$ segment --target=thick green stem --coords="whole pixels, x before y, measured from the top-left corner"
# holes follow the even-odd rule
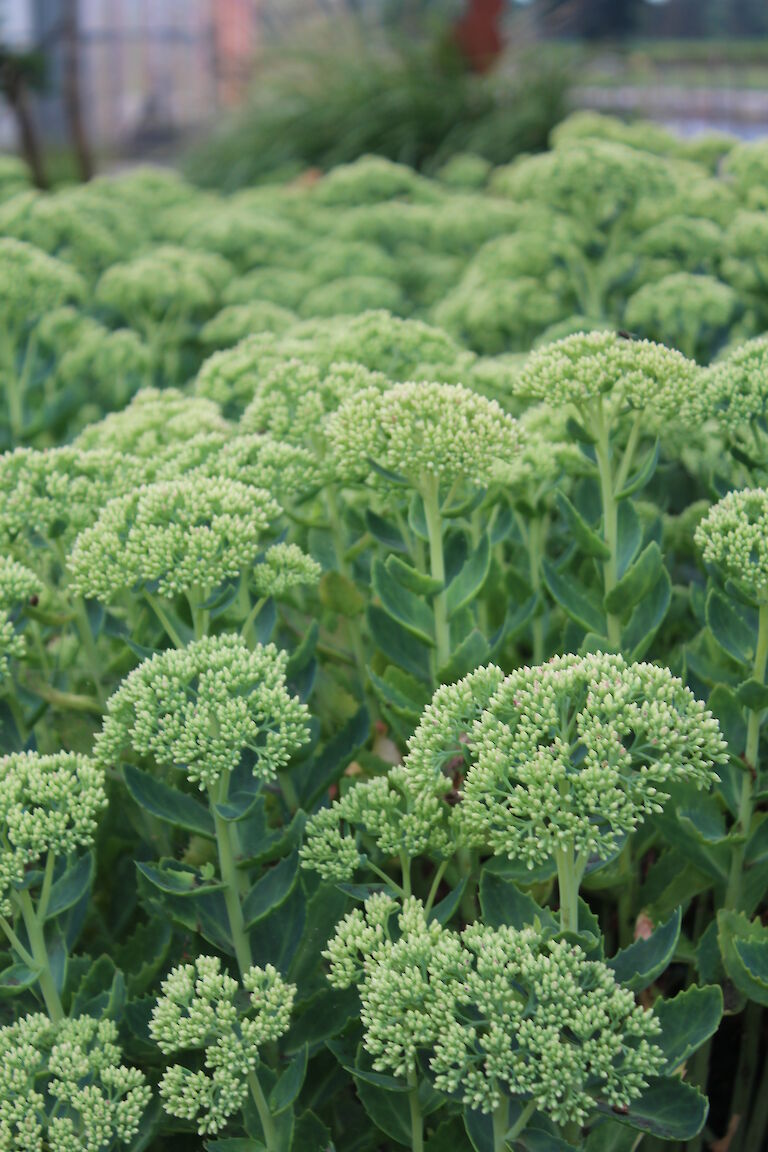
[[[52,1021],[57,1022],[63,1019],[64,1013],[59,993],[51,969],[42,923],[35,911],[32,900],[28,891],[16,892],[15,897],[24,922],[35,967],[39,969],[38,981],[46,1008]]]
[[[87,670],[94,684],[97,696],[103,710],[106,704],[107,697],[101,681],[100,663],[98,654],[92,633],[84,600],[80,597],[76,597],[74,604],[75,622],[85,657]]]
[[[276,1127],[265,1096],[256,1072],[252,1070],[248,1074],[248,1084],[259,1115],[268,1152],[278,1152],[279,1145]]]
[[[152,609],[162,625],[169,638],[177,649],[182,649],[186,646],[170,619],[161,602],[157,596],[145,591],[145,596]]]
[[[573,848],[559,849],[554,853],[557,866],[560,907],[560,926],[562,931],[578,932],[578,901],[580,878],[580,871],[576,866]]]
[[[728,908],[738,908],[740,903],[746,846],[753,814],[754,798],[754,783],[759,767],[759,747],[762,710],[749,710],[744,769],[742,773],[741,790],[737,820],[737,828],[743,840],[734,847],[724,905]],[[761,603],[759,609],[758,635],[753,668],[753,678],[764,685],[768,660],[768,603]]]
[[[528,530],[529,576],[532,591],[539,596],[541,589],[541,561],[543,552],[544,520],[541,516],[535,516],[529,521]],[[532,648],[533,664],[538,665],[543,663],[545,655],[545,623],[544,616],[538,605],[532,623]]]
[[[411,1146],[412,1152],[423,1152],[424,1147],[423,1132],[423,1121],[419,1097],[419,1088],[416,1070],[409,1070],[407,1078],[409,1087],[408,1097],[409,1103],[411,1134]]]
[[[440,883],[447,868],[449,861],[446,860],[441,863],[436,872],[432,882],[425,906],[425,914],[428,918],[434,904],[439,888]]]
[[[241,632],[249,647],[253,648],[257,645],[258,641],[255,631],[255,622],[263,607],[266,602],[266,597],[261,597],[254,603],[242,625]]]
[[[509,1097],[503,1096],[492,1115],[493,1133],[493,1144],[494,1152],[504,1152],[507,1146],[507,1133],[509,1129]]]
[[[221,880],[224,885],[224,897],[235,953],[241,974],[245,973],[253,964],[250,942],[246,931],[240,899],[240,884],[235,858],[236,854],[235,831],[232,823],[223,819],[217,811],[217,805],[226,800],[226,789],[220,781],[218,787],[209,788],[210,806],[214,822]]]
[[[536,1104],[534,1100],[526,1104],[517,1120],[512,1127],[508,1129],[507,1138],[510,1142],[518,1137],[524,1130],[533,1114],[536,1110]],[[504,1143],[500,1146],[504,1149]],[[507,1108],[507,1118],[508,1116],[508,1106]]]
[[[442,520],[439,503],[439,480],[435,477],[429,477],[425,482],[421,493],[424,505],[430,556],[430,573],[433,579],[445,584],[445,569]],[[435,681],[437,681],[439,671],[448,664],[451,652],[450,629],[447,615],[446,592],[442,591],[435,595],[433,602],[435,629]]]
[[[336,488],[332,485],[326,485],[324,491],[324,499],[329,526],[333,543],[337,569],[340,575],[349,581],[353,578],[347,558],[344,528]],[[367,667],[363,639],[356,620],[349,617],[344,617],[344,627],[349,645],[352,651],[360,682],[361,693],[363,694],[367,683]]]
[[[598,400],[593,413],[594,429],[596,437],[595,450],[599,474],[603,512],[603,527],[604,541],[609,551],[609,556],[603,562],[604,592],[606,596],[618,583],[618,504],[615,498],[614,480],[612,473],[610,436],[602,401]],[[621,624],[618,616],[608,613],[606,619],[608,640],[613,647],[621,648]]]

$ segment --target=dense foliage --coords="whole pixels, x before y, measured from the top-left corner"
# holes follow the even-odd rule
[[[714,139],[680,143],[660,130],[579,115],[559,127],[551,151],[492,170],[465,155],[434,180],[378,158],[338,167],[318,181],[215,197],[168,173],[145,171],[44,197],[8,178],[0,201],[3,407],[0,465],[0,1038],[0,1149],[16,1152],[207,1150],[214,1152],[613,1152],[763,1148],[768,1130],[768,777],[764,723],[768,709],[768,340],[766,147]]]

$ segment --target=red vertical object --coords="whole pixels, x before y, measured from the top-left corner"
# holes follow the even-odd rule
[[[466,0],[465,13],[455,26],[454,32],[456,41],[467,63],[474,71],[485,72],[490,68],[502,52],[504,44],[501,26],[501,19],[504,8],[504,0]]]

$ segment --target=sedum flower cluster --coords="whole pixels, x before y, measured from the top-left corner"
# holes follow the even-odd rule
[[[166,1056],[178,1052],[203,1051],[205,1068],[195,1071],[178,1063],[165,1070],[159,1090],[167,1113],[196,1123],[199,1135],[216,1134],[242,1107],[249,1093],[249,1077],[256,1071],[262,1046],[276,1042],[288,1029],[296,987],[286,982],[272,965],[250,968],[242,975],[242,984],[222,970],[219,958],[200,955],[193,964],[178,965],[162,983],[162,994],[151,1015],[150,1034]]]
[[[63,752],[47,755],[30,752],[20,752],[0,757],[0,914],[7,916],[12,913],[11,892],[14,887],[23,883],[27,869],[51,853],[56,856],[65,856],[93,844],[100,812],[106,807],[104,771],[94,758],[72,752]]]
[[[243,414],[241,426],[245,432],[266,433],[289,443],[315,446],[320,452],[324,447],[324,428],[327,418],[346,402],[355,400],[365,391],[383,393],[390,384],[381,373],[374,373],[355,363],[333,364],[325,374],[315,366],[294,359],[285,361],[257,385],[253,398]]]
[[[615,850],[617,837],[634,830],[649,814],[663,810],[669,784],[683,779],[701,789],[716,783],[715,765],[725,761],[725,746],[716,719],[668,669],[645,663],[628,664],[619,654],[558,655],[540,667],[518,669],[502,681],[476,725],[472,737],[472,762],[465,777],[460,819],[471,841],[534,868],[552,858],[558,851],[573,850],[584,860],[594,855],[603,860]]]
[[[556,408],[562,405],[586,406],[604,396],[610,397],[619,412],[626,405],[635,410],[651,409],[655,414],[672,415],[679,412],[686,395],[701,386],[702,376],[698,366],[678,352],[646,340],[625,339],[612,332],[594,331],[587,333],[578,333],[535,350],[528,359],[518,382],[519,393],[548,403]]]
[[[201,397],[191,397],[175,388],[164,389],[144,388],[137,393],[126,407],[105,417],[102,421],[91,424],[79,435],[77,445],[85,449],[102,449],[138,457],[152,464],[164,459],[192,438],[207,434],[218,434],[223,438],[232,430],[215,403]]]
[[[385,894],[376,894],[342,920],[324,955],[330,964],[329,980],[335,988],[359,987],[365,1049],[372,1055],[374,1069],[404,1077],[417,1073],[419,1055],[426,1056],[438,1090],[461,1098],[466,1107],[488,1113],[506,1096],[530,1100],[558,1124],[582,1123],[600,1100],[615,1108],[626,1108],[663,1066],[663,1055],[654,1042],[660,1031],[657,1019],[635,1004],[633,993],[618,986],[611,970],[600,961],[589,960],[581,948],[532,926],[522,930],[471,925],[460,934],[427,919],[422,904],[410,897],[401,906]]]
[[[308,738],[307,707],[289,694],[285,682],[287,655],[271,645],[250,650],[238,635],[224,635],[194,641],[182,650],[168,650],[151,657],[131,671],[108,702],[103,726],[95,741],[95,756],[100,764],[110,764],[137,757],[151,760],[159,769],[181,771],[200,789],[213,786],[223,774],[232,772],[245,760],[256,778],[271,780]]]
[[[117,1144],[128,1145],[138,1133],[141,1120],[152,1096],[142,1071],[122,1064],[116,1023],[85,1016],[54,1023],[44,1014],[28,1015],[0,1030],[0,1045],[4,1054],[0,1067],[0,1146],[8,1152],[101,1152]]]
[[[116,451],[65,446],[60,448],[43,449],[19,448],[0,456],[0,540],[16,552],[21,552],[29,564],[34,564],[36,547],[42,541],[68,548],[78,534],[95,522],[100,512],[112,497],[131,491],[142,481],[143,471],[139,462]]]
[[[482,487],[490,483],[499,464],[514,458],[521,439],[519,425],[499,404],[461,386],[435,383],[402,383],[383,393],[369,387],[346,401],[328,422],[327,432],[337,472],[342,477],[361,480],[371,475],[371,461],[400,480],[404,478],[417,489],[428,477],[445,486],[463,479]]]
[[[616,1109],[627,1108],[664,1064],[664,1056],[655,1042],[661,1028],[653,1015],[637,1005],[632,992],[619,986],[611,970],[602,961],[590,960],[579,946],[545,937],[535,926],[518,931],[506,926],[495,929],[478,924],[466,928],[460,937],[468,965],[453,990],[453,1009],[442,1024],[430,1063],[438,1090],[460,1094],[466,1107],[490,1113],[505,1095],[531,1100],[557,1124],[584,1123],[598,1101]]]
[[[298,545],[290,543],[280,543],[272,546],[267,550],[263,561],[254,570],[252,583],[257,594],[262,597],[281,597],[293,587],[316,584],[322,573],[321,565],[301,550]]]
[[[46,1016],[35,1013],[0,1029],[3,1058],[0,1067],[0,1144],[10,1152],[97,1152],[128,1143],[136,1136],[153,1092],[138,1069],[121,1064],[122,1055],[114,1022],[81,1016],[55,1024]]]
[[[96,300],[140,328],[167,318],[168,314],[185,315],[213,309],[223,286],[232,274],[231,265],[219,255],[206,252],[197,252],[168,244],[158,246],[126,262],[113,265],[104,272],[96,287]]]
[[[69,559],[72,586],[82,595],[107,602],[123,590],[147,587],[155,588],[165,597],[196,589],[211,589],[238,576],[252,564],[263,546],[263,534],[279,514],[279,507],[266,490],[256,489],[226,478],[206,477],[192,474],[184,478],[145,485],[107,503],[96,522],[79,536]]]
[[[11,661],[23,658],[26,650],[25,641],[19,630],[20,617],[26,604],[34,597],[38,597],[42,593],[43,587],[37,575],[21,564],[6,557],[0,557],[0,686],[9,677]]]
[[[493,665],[473,672],[454,684],[439,687],[408,743],[408,756],[385,775],[354,785],[330,806],[310,817],[301,854],[303,867],[315,869],[326,880],[348,880],[366,863],[365,851],[373,844],[385,858],[403,853],[412,858],[428,853],[448,858],[463,841],[459,809],[452,809],[448,802],[452,795],[458,796],[470,755],[469,737],[478,718],[503,679],[503,673]]]
[[[711,366],[706,375],[706,388],[694,396],[691,401],[697,416],[702,421],[714,416],[723,429],[731,435],[755,421],[764,420],[768,411],[768,337],[760,336],[741,344]]]
[[[11,238],[0,238],[0,306],[6,331],[17,332],[48,311],[70,301],[78,301],[84,293],[84,283],[76,271],[67,263],[48,255],[35,245]]]
[[[753,599],[763,603],[768,602],[768,489],[754,488],[730,492],[711,508],[696,529],[694,539],[705,561],[716,566],[725,576],[730,578]]]

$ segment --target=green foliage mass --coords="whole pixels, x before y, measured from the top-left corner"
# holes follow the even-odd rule
[[[768,290],[766,145],[682,142],[661,129],[581,114],[559,125],[548,152],[508,160],[461,139],[430,175],[382,155],[340,162],[325,175],[226,194],[198,189],[174,173],[146,170],[43,196],[24,187],[13,164],[0,173],[0,1035],[0,1148],[5,1152],[447,1152],[704,1152],[758,1152],[768,1137],[768,813]]]

